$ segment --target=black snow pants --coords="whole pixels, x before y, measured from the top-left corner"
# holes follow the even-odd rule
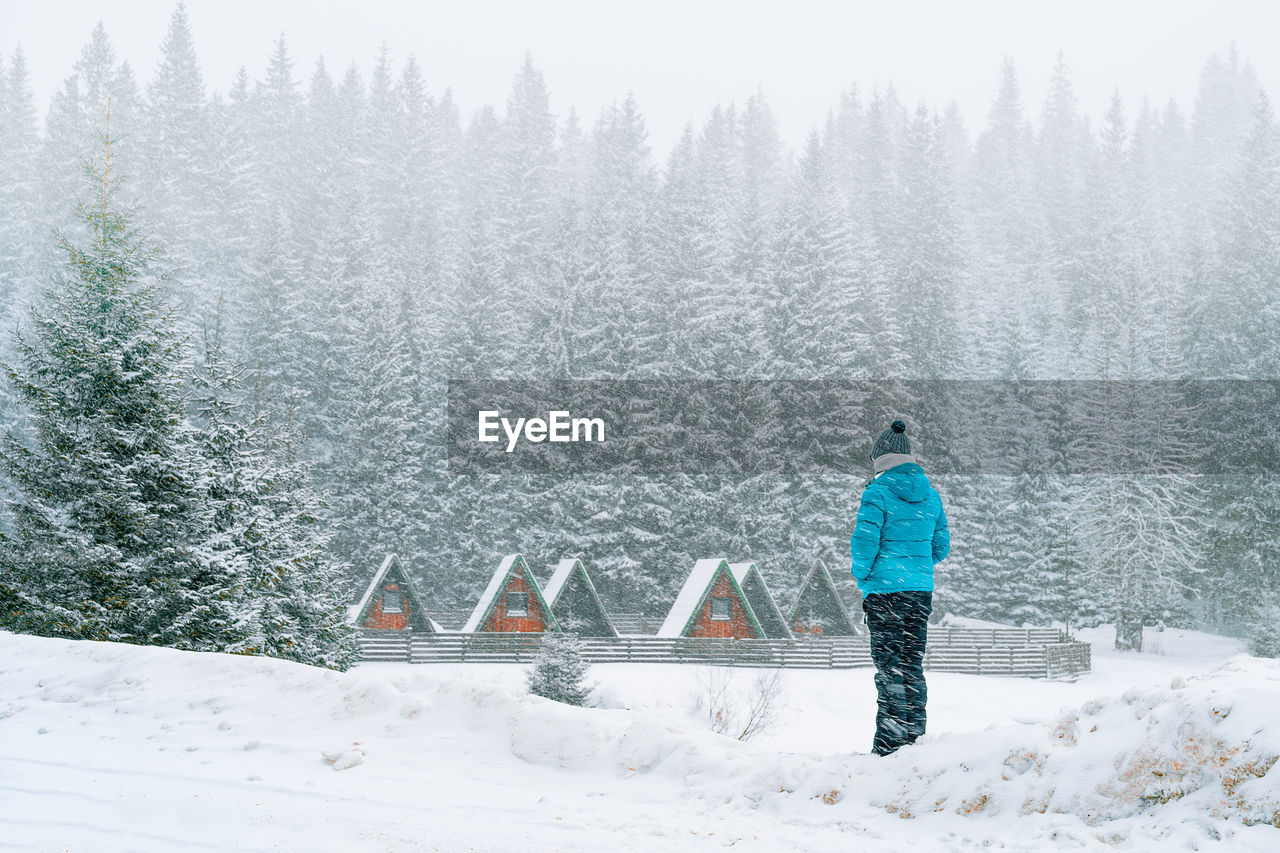
[[[932,592],[905,591],[868,594],[862,602],[870,634],[871,657],[876,668],[875,681],[878,697],[877,725],[872,751],[878,755],[886,755],[916,740],[925,730],[927,692],[923,669],[923,660]]]

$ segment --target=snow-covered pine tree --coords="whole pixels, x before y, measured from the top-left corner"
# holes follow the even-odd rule
[[[215,606],[205,595],[221,588],[201,546],[209,518],[201,495],[201,464],[184,410],[183,344],[147,270],[148,258],[128,210],[117,203],[111,182],[110,138],[103,135],[103,167],[91,170],[97,198],[80,206],[83,235],[61,240],[66,257],[64,279],[48,289],[44,306],[33,309],[31,332],[18,334],[16,344],[22,364],[7,369],[28,414],[28,436],[8,435],[1,461],[16,489],[14,537],[6,549],[6,627],[39,634],[204,648],[216,646],[217,638],[189,616],[200,606]]]
[[[44,119],[42,140],[38,150],[39,203],[41,215],[38,220],[37,234],[48,234],[76,215],[76,199],[81,198],[80,167],[86,160],[95,158],[95,138],[110,99],[113,126],[117,135],[125,135],[131,126],[131,114],[136,109],[137,92],[126,63],[117,63],[114,49],[103,25],[99,20],[73,67],[73,72],[53,95]],[[60,262],[58,249],[51,241],[36,239],[38,269],[56,268]],[[130,171],[124,146],[117,145],[113,166],[119,175]]]
[[[1214,54],[1206,62],[1200,74],[1194,105],[1187,124],[1179,171],[1165,175],[1167,184],[1184,188],[1184,209],[1179,223],[1188,252],[1184,266],[1194,277],[1189,294],[1191,325],[1192,357],[1189,361],[1199,375],[1214,378],[1244,376],[1240,355],[1250,356],[1251,342],[1235,335],[1254,318],[1230,313],[1239,308],[1231,266],[1248,259],[1232,251],[1231,244],[1250,236],[1237,230],[1236,212],[1253,208],[1268,189],[1241,182],[1252,154],[1262,153],[1253,143],[1264,141],[1257,136],[1259,113],[1269,111],[1258,103],[1262,91],[1254,71],[1233,46],[1225,57]],[[1267,350],[1275,335],[1267,335],[1260,344]],[[1245,295],[1249,297],[1250,282],[1244,280]],[[1218,261],[1219,250],[1228,256]]]
[[[499,177],[497,211],[505,267],[497,309],[506,352],[497,354],[514,362],[502,365],[516,375],[523,375],[524,365],[529,364],[540,347],[531,346],[531,306],[549,270],[551,238],[555,231],[556,119],[550,110],[550,97],[542,73],[536,69],[528,53],[514,83],[494,152]]]
[[[251,422],[251,433],[268,462],[263,468],[260,502],[262,513],[251,561],[263,573],[262,585],[273,590],[272,596],[260,602],[259,623],[265,654],[344,671],[355,663],[359,654],[355,635],[344,614],[353,594],[345,579],[343,566],[330,555],[330,534],[323,521],[324,496],[312,489],[310,466],[299,454],[300,437],[291,419],[278,424],[278,418],[259,404]]]
[[[1116,94],[1104,121],[1102,159],[1091,189],[1092,231],[1089,265],[1096,287],[1091,308],[1101,333],[1093,355],[1092,371],[1104,381],[1089,383],[1090,397],[1073,416],[1084,425],[1068,452],[1099,467],[1072,489],[1070,513],[1083,541],[1080,579],[1084,593],[1096,601],[1105,601],[1116,626],[1116,648],[1141,649],[1143,626],[1183,611],[1183,595],[1195,592],[1195,576],[1203,571],[1198,523],[1207,515],[1192,464],[1196,458],[1196,442],[1188,432],[1192,410],[1180,386],[1166,380],[1182,373],[1175,342],[1168,333],[1172,317],[1155,261],[1154,241],[1157,231],[1149,194],[1132,162],[1141,152],[1127,146],[1123,105]]]
[[[1201,313],[1206,366],[1212,375],[1261,380],[1273,380],[1280,368],[1280,349],[1273,331],[1280,319],[1274,294],[1280,268],[1280,138],[1267,97],[1260,94],[1255,110],[1255,122],[1239,159],[1233,186],[1220,219],[1223,236],[1214,274],[1210,275]],[[1235,434],[1248,437],[1234,451],[1247,459],[1250,471],[1215,477],[1211,521],[1206,531],[1207,623],[1232,633],[1270,618],[1259,610],[1276,591],[1276,553],[1280,535],[1280,483],[1275,476],[1278,427],[1273,416],[1279,389],[1274,381],[1245,382],[1221,383]]]
[[[740,125],[736,108],[717,105],[704,123],[696,141],[692,169],[693,208],[687,221],[699,229],[690,236],[699,249],[701,268],[695,271],[695,306],[687,321],[692,324],[697,338],[699,378],[738,378],[759,361],[750,351],[757,341],[737,338],[737,333],[747,328],[745,311],[753,296],[736,269],[738,234],[744,203],[742,195]]]
[[[213,514],[209,553],[236,580],[232,592],[237,632],[229,636],[224,651],[271,656],[338,669],[347,669],[355,660],[354,635],[344,618],[347,597],[341,571],[325,553],[328,535],[318,521],[319,501],[309,487],[306,471],[294,455],[292,431],[272,425],[258,387],[252,411],[242,411],[245,370],[227,360],[217,325],[193,379],[195,390],[194,410],[200,426],[201,450],[206,466],[206,501]]]
[[[1249,642],[1250,653],[1259,657],[1280,658],[1280,603],[1277,602],[1275,589],[1270,592],[1270,600],[1257,608],[1254,626]]]
[[[1199,197],[1200,225],[1212,229],[1212,212],[1232,189],[1229,179],[1247,138],[1256,101],[1262,91],[1252,65],[1241,57],[1233,44],[1225,57],[1214,54],[1207,60],[1200,74],[1191,122],[1190,183]]]
[[[877,381],[915,376],[916,364],[927,356],[907,346],[904,316],[915,296],[903,288],[902,254],[899,244],[901,206],[897,203],[901,184],[895,149],[906,135],[906,112],[891,86],[885,91],[875,90],[863,113],[851,167],[856,170],[863,187],[849,197],[852,229],[856,237],[854,248],[854,276],[863,297],[845,297],[845,302],[860,302],[858,309],[863,321],[872,331],[871,359],[861,374]],[[939,234],[939,246],[946,242]]]
[[[1276,283],[1280,280],[1280,176],[1280,135],[1269,100],[1264,94],[1258,97],[1253,126],[1238,160],[1231,183],[1232,189],[1219,220],[1222,233],[1218,287],[1207,313],[1217,332],[1212,346],[1217,357],[1214,374],[1234,378],[1270,379],[1280,374],[1280,346],[1274,333],[1280,315],[1275,296]]]
[[[208,124],[208,107],[185,4],[179,3],[173,12],[161,50],[161,58],[148,88],[144,111],[146,132],[138,135],[138,162],[137,181],[140,194],[147,199],[147,215],[154,238],[166,248],[158,261],[166,278],[202,280],[211,265],[203,254],[215,246],[203,238],[212,224],[214,210],[220,201],[212,179],[213,152]],[[218,292],[204,287],[183,289],[174,295],[182,299],[184,315],[194,318],[214,313]]]
[[[382,235],[383,255],[393,269],[402,269],[408,246],[399,235],[406,222],[409,199],[406,192],[409,175],[400,167],[405,148],[400,111],[400,102],[388,47],[385,43],[380,46],[371,76],[363,125],[352,128],[358,149],[368,158],[362,177],[368,192],[370,212],[377,230]]]
[[[303,181],[303,170],[311,161],[305,148],[308,137],[302,117],[303,100],[299,92],[299,85],[293,74],[294,62],[283,34],[274,42],[269,58],[265,80],[257,81],[250,98],[252,132],[249,143],[257,169],[254,177],[268,200],[296,215],[291,223],[299,234],[309,233],[303,226],[305,209],[302,203],[306,189],[319,189]]]
[[[576,316],[583,306],[579,306],[585,273],[591,262],[584,238],[586,227],[584,210],[588,172],[587,141],[576,110],[570,109],[559,135],[557,146],[557,161],[554,174],[555,204],[558,215],[551,243],[549,263],[557,286],[554,291],[539,289],[533,297],[532,305],[534,332],[543,342],[537,367],[539,374],[557,378],[571,377],[581,371],[574,368],[577,361]]]
[[[731,294],[724,295],[720,309],[727,320],[727,330],[738,366],[734,374],[736,378],[770,378],[778,376],[776,361],[770,358],[766,341],[769,324],[767,316],[767,292],[770,286],[769,255],[788,176],[777,120],[761,89],[749,96],[738,120],[736,171],[740,189],[735,195],[738,208],[725,210],[730,219],[729,249]]]
[[[274,621],[264,616],[265,636],[279,657],[343,671],[357,661],[358,651],[355,635],[346,620],[346,607],[353,597],[341,565],[330,555],[329,532],[324,523],[325,496],[311,487],[311,466],[297,453],[301,442],[297,432],[288,421],[278,427],[266,429],[268,415],[261,411],[256,420],[275,463],[264,502],[271,521],[263,536],[276,577],[275,585],[280,615]],[[291,625],[297,625],[297,634],[286,633]]]
[[[864,378],[874,371],[878,355],[871,343],[875,333],[867,307],[871,297],[854,251],[846,200],[839,188],[830,142],[815,130],[810,135],[769,240],[768,283],[760,309],[760,322],[765,325],[768,365],[764,375],[779,379],[802,380]],[[838,546],[839,532],[830,522],[832,509],[851,514],[858,489],[870,468],[859,461],[850,466],[842,451],[837,466],[793,466],[791,459],[767,460],[766,467],[780,461],[789,466],[780,477],[770,472],[750,485],[750,501],[742,503],[753,540],[748,552],[760,561],[776,593],[795,592],[794,566],[809,566]],[[866,439],[854,417],[845,422],[814,423],[814,411],[858,411],[867,401],[868,393],[814,383],[788,382],[772,384],[758,414],[774,423],[780,435],[822,435],[822,449],[858,448]],[[716,543],[708,554],[729,546]]]
[[[628,96],[621,105],[613,104],[603,113],[593,132],[590,186],[592,202],[587,211],[586,252],[591,262],[584,276],[584,297],[590,307],[584,318],[590,331],[581,342],[581,378],[620,379],[647,374],[641,368],[661,349],[654,305],[647,299],[651,287],[650,222],[656,183],[649,157],[648,130],[634,96]]]
[[[37,279],[37,260],[44,255],[39,238],[41,213],[36,166],[39,143],[35,104],[25,57],[20,47],[0,65],[0,173],[6,177],[0,184],[0,209],[7,212],[0,220],[0,305],[9,306],[11,311],[32,300]],[[0,383],[0,432],[16,426],[19,415],[18,403],[8,383]],[[15,355],[7,335],[0,338],[0,363],[13,362]],[[0,515],[0,530],[4,530],[4,520]]]
[[[209,564],[223,585],[201,598],[218,603],[216,612],[204,612],[208,608],[194,607],[191,618],[203,621],[219,633],[218,651],[238,653],[262,653],[254,607],[260,600],[251,554],[244,544],[252,541],[257,520],[256,492],[262,488],[259,460],[250,445],[249,428],[239,420],[234,392],[240,377],[238,369],[226,363],[221,341],[220,313],[211,339],[205,341],[203,359],[191,376],[193,392],[190,406],[197,429],[198,449],[204,463],[201,477],[204,504],[210,515],[203,545]]]
[[[1041,121],[1034,148],[1033,175],[1039,235],[1036,245],[1036,283],[1039,290],[1038,334],[1046,337],[1046,356],[1054,370],[1045,374],[1060,379],[1072,378],[1080,363],[1079,348],[1087,333],[1083,312],[1067,309],[1088,300],[1087,282],[1082,273],[1083,262],[1078,249],[1084,226],[1084,202],[1085,166],[1093,149],[1087,123],[1079,111],[1068,67],[1061,52],[1050,80],[1049,91],[1041,113]]]
[[[465,134],[461,171],[455,240],[458,254],[447,297],[441,306],[450,334],[445,338],[442,354],[449,378],[464,379],[502,378],[495,370],[495,356],[506,358],[505,348],[510,344],[502,336],[496,318],[500,315],[503,267],[500,245],[500,192],[502,176],[493,154],[499,143],[502,125],[492,109],[486,108],[475,115]]]
[[[987,378],[1034,378],[1038,361],[1029,321],[1039,309],[1038,295],[1031,283],[1036,224],[1032,203],[1031,136],[1023,111],[1022,97],[1013,64],[1007,57],[1002,67],[998,92],[989,114],[988,125],[977,138],[967,214],[973,233],[973,263],[969,276],[976,289],[968,294],[972,309],[966,312],[972,322],[966,340],[986,343],[961,352],[965,368]],[[1003,346],[990,346],[993,341],[1001,341]]]
[[[714,247],[708,237],[709,227],[698,181],[694,129],[690,123],[668,156],[655,208],[651,236],[654,242],[654,302],[667,306],[668,318],[663,328],[661,353],[655,353],[655,368],[661,368],[661,374],[673,378],[697,377],[706,373],[706,361],[714,348],[706,345],[706,326],[701,320],[703,313],[714,308],[706,297],[708,277],[715,261]],[[575,271],[586,267],[589,262],[589,247],[575,245]]]
[[[909,355],[906,373],[897,376],[932,380],[954,376],[957,352],[957,287],[962,271],[961,224],[958,217],[959,199],[953,165],[948,159],[942,123],[922,106],[916,111],[906,129],[898,156],[892,217],[896,223],[888,249],[891,259],[892,276],[889,287],[891,323],[900,330],[903,348]]]
[[[260,181],[256,179],[256,161],[251,144],[253,113],[248,74],[242,67],[235,77],[226,96],[215,94],[209,107],[208,124],[210,129],[208,179],[212,186],[228,188],[220,202],[211,213],[207,230],[200,241],[205,264],[201,271],[202,286],[222,297],[224,309],[224,325],[229,341],[235,341],[237,350],[247,355],[253,352],[245,330],[258,330],[264,318],[253,314],[250,304],[261,233],[271,230],[263,215],[267,209]]]
[[[402,288],[389,266],[376,256],[370,259],[369,276],[352,277],[356,300],[349,322],[331,330],[334,359],[343,358],[349,378],[332,384],[331,402],[344,418],[333,431],[342,437],[333,454],[335,480],[341,490],[341,500],[335,499],[332,516],[341,520],[341,528],[335,532],[335,556],[357,565],[364,555],[363,543],[375,543],[400,555],[407,565],[417,568],[422,560],[417,536],[429,523],[421,514],[424,451],[416,424],[425,417],[416,393],[419,386],[418,362],[413,357],[416,344]]]
[[[769,352],[774,378],[807,379],[850,376],[873,361],[875,354],[871,345],[873,335],[860,304],[867,296],[858,289],[845,199],[833,189],[827,156],[820,137],[815,131],[808,139],[791,195],[783,206],[770,246],[770,285],[766,300],[775,308],[767,314]]]
[[[528,691],[532,694],[570,705],[583,706],[589,702],[592,687],[586,683],[588,665],[583,656],[583,643],[574,633],[544,633],[539,639],[539,649],[527,678]]]
[[[386,232],[395,235],[405,255],[406,270],[437,269],[441,247],[440,209],[444,193],[442,175],[445,165],[443,152],[438,150],[431,123],[436,119],[437,107],[415,58],[411,53],[404,66],[395,92],[397,108],[396,119],[395,179],[399,182],[401,196],[396,199],[397,207],[388,211],[389,221],[382,226]],[[427,279],[421,283],[429,292],[439,285],[436,279]]]

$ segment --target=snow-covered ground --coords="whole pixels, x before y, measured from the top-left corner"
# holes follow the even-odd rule
[[[944,850],[991,846],[1007,849],[1280,850],[1280,769],[1267,772],[1280,750],[1280,663],[1245,657],[1236,641],[1181,630],[1149,634],[1147,654],[1109,652],[1110,633],[1101,629],[1084,637],[1094,642],[1094,673],[1073,684],[932,673],[927,739],[884,760],[867,754],[875,715],[871,671],[788,671],[784,678],[786,708],[776,729],[747,744],[704,731],[696,702],[710,672],[692,666],[596,665],[600,709],[576,709],[523,695],[523,666],[368,664],[344,675],[271,660],[0,634],[0,850],[80,851],[157,850],[419,851],[606,850]],[[732,690],[747,691],[754,672],[734,669]]]

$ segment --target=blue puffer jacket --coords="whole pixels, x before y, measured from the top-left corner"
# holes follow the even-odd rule
[[[947,521],[939,495],[917,463],[905,463],[888,469],[865,487],[851,540],[852,572],[863,594],[903,591],[933,591],[933,566],[949,554],[950,541]]]

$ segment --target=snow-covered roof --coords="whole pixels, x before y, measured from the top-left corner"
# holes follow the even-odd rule
[[[582,607],[590,608],[598,616],[599,622],[594,630],[607,630],[602,636],[617,636],[617,631],[607,613],[591,578],[580,560],[575,558],[568,558],[560,561],[556,566],[550,579],[542,591],[548,606],[553,612],[562,630],[573,630],[566,628],[565,620],[573,621],[582,617]],[[571,594],[563,605],[563,610],[555,612],[561,596],[570,585],[570,580],[576,575],[580,577],[585,591],[585,597],[576,598]]]
[[[705,596],[718,569],[723,565],[727,567],[727,561],[722,558],[705,558],[697,561],[692,569],[666,618],[656,634],[660,637],[677,637],[681,636],[692,615]]]
[[[461,630],[465,633],[474,632],[490,608],[492,602],[503,585],[514,565],[516,560],[520,558],[520,554],[509,554],[504,557],[495,571],[478,601],[472,613]]]
[[[745,582],[748,576],[756,567],[754,563],[748,562],[741,562],[729,564],[729,568],[740,586]]]
[[[858,634],[858,629],[854,623],[843,600],[835,586],[832,578],[823,561],[818,559],[802,583],[788,620],[789,624],[794,621],[807,592],[811,586],[824,591],[833,598],[843,622],[850,632]]]
[[[505,555],[494,573],[471,614],[461,630],[464,634],[477,631],[494,606],[508,579],[517,567],[522,568],[524,580],[542,608],[549,630],[558,630],[554,617],[538,584],[519,553]]]
[[[404,569],[397,555],[393,553],[387,556],[373,577],[369,585],[358,603],[346,609],[346,617],[349,623],[357,624],[370,605],[372,599],[382,587],[389,572],[395,569],[404,592],[413,605],[409,615],[411,624],[416,623],[420,629],[424,620],[431,630],[437,632],[441,630],[440,626],[425,615],[425,609],[408,574]]]
[[[768,604],[779,624],[778,632],[785,632],[786,636],[790,637],[790,629],[786,618],[779,608],[773,595],[769,589],[763,575],[753,562],[730,563],[729,569],[746,596],[745,588],[749,577],[754,575],[764,593]],[[764,619],[764,614],[756,613],[757,619]],[[757,602],[749,602],[754,610]]]
[[[561,560],[557,565],[550,579],[543,590],[544,595],[549,605],[554,607],[556,601],[566,582],[572,573],[575,565],[581,565],[579,560],[570,558]],[[590,580],[588,576],[588,584]]]
[[[387,556],[377,571],[359,602],[347,611],[348,622],[355,623],[368,605],[375,591],[379,588],[392,564],[399,561],[397,555],[393,553]]]

